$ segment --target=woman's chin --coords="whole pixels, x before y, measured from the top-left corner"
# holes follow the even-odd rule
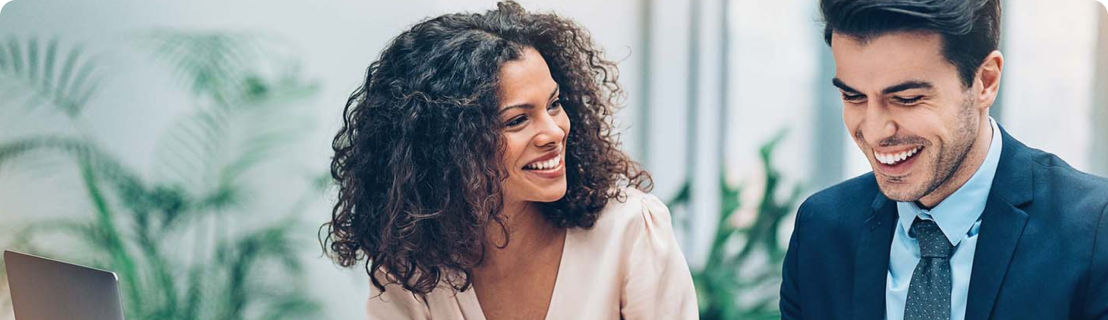
[[[545,197],[541,202],[551,203],[554,202],[561,200],[565,196],[566,192],[562,191],[562,192],[554,194],[548,197]]]
[[[532,193],[531,202],[551,203],[562,199],[567,194],[566,189],[563,185],[561,188],[551,188],[543,190],[536,190],[536,192]]]

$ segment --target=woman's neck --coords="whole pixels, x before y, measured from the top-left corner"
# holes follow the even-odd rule
[[[564,237],[565,230],[556,226],[548,221],[543,215],[538,205],[533,202],[521,202],[517,203],[506,203],[502,212],[503,228],[495,224],[488,229],[485,258],[479,268],[484,269],[490,268],[494,270],[514,265],[519,259],[527,259],[528,254],[540,251],[551,246],[561,247],[561,241]]]

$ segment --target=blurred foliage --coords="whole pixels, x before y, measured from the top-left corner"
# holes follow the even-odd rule
[[[82,48],[75,47],[60,52],[58,39],[52,39],[43,44],[36,38],[29,39],[25,44],[15,37],[8,37],[0,46],[0,81],[3,81],[0,90],[7,101],[26,99],[24,105],[28,108],[38,107],[49,103],[68,116],[76,116],[95,90],[99,81],[89,80],[92,75],[95,65],[90,59],[82,59]]]
[[[785,250],[780,243],[778,231],[783,220],[794,212],[803,188],[798,185],[782,194],[782,178],[780,173],[773,165],[773,152],[787,132],[783,131],[761,146],[759,151],[763,172],[764,191],[754,213],[753,222],[747,225],[736,224],[736,215],[741,213],[741,188],[729,184],[723,175],[720,179],[721,206],[707,261],[703,268],[692,271],[699,301],[701,319],[779,319],[778,292],[781,280],[780,268],[784,260]],[[671,207],[687,205],[690,199],[690,183],[686,183],[668,203]],[[687,219],[677,219],[677,227],[688,233],[690,229]]]
[[[119,275],[126,316],[130,319],[299,319],[319,317],[320,304],[304,295],[303,270],[297,255],[309,239],[292,232],[312,193],[282,204],[289,212],[265,213],[277,222],[249,230],[234,227],[257,211],[250,199],[259,192],[245,177],[276,158],[304,127],[303,123],[290,123],[293,103],[316,92],[317,84],[303,80],[293,59],[278,62],[258,38],[247,34],[201,33],[160,30],[140,35],[140,43],[186,87],[192,108],[160,136],[155,153],[156,178],[147,178],[102,148],[93,135],[83,131],[88,102],[94,97],[103,78],[96,59],[90,58],[81,46],[63,46],[59,40],[9,37],[0,46],[0,92],[6,99],[0,107],[47,108],[61,113],[74,129],[74,134],[33,134],[0,141],[0,167],[58,156],[73,161],[80,176],[70,187],[83,189],[91,205],[89,218],[37,219],[14,229],[7,247],[114,271]],[[60,238],[70,238],[79,248],[61,247]],[[301,178],[314,187],[318,173]],[[0,283],[0,294],[7,294],[6,283]],[[5,222],[5,234],[13,226]],[[62,251],[81,254],[56,254]]]

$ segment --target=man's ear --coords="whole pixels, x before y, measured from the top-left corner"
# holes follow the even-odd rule
[[[998,51],[994,50],[987,56],[977,72],[972,90],[976,100],[978,108],[988,108],[994,103],[997,97],[1002,76],[1002,71],[1004,63],[1003,55]]]

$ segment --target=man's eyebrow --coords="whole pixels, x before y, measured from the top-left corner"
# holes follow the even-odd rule
[[[934,86],[930,82],[917,80],[911,80],[895,85],[891,86],[883,90],[881,94],[885,95],[913,89],[932,89]]]
[[[882,90],[882,95],[885,95],[913,89],[931,89],[935,87],[930,82],[918,80],[910,80],[899,84],[891,86]],[[845,92],[853,94],[861,94],[861,92],[847,85],[838,78],[833,78],[832,84]]]
[[[839,78],[835,77],[837,78],[833,78],[832,83],[835,87],[837,87],[843,91],[853,94],[861,94],[861,92],[847,85],[842,81]]]

